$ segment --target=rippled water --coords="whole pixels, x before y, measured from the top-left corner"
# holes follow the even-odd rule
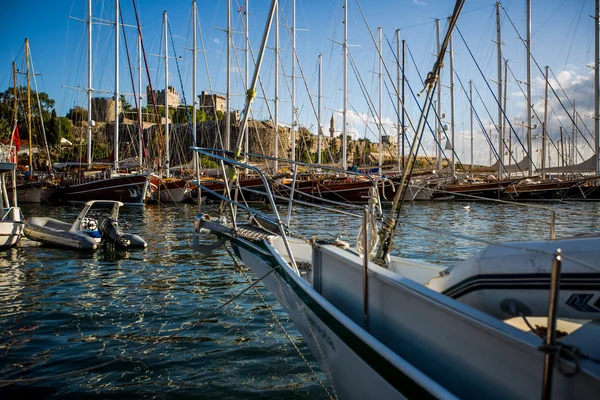
[[[101,398],[199,398],[240,399],[264,397],[275,398],[329,398],[320,382],[329,389],[328,383],[285,313],[267,289],[258,286],[258,294],[250,290],[212,315],[208,315],[245,289],[254,275],[246,269],[240,271],[225,249],[220,249],[210,257],[202,256],[189,250],[195,205],[174,205],[121,209],[121,219],[129,224],[127,230],[143,237],[149,245],[147,250],[110,253],[101,251],[91,254],[40,246],[26,239],[16,248],[0,252],[0,379],[6,381],[23,379],[27,381],[0,386],[1,397],[23,395],[38,398],[96,397]],[[489,203],[472,203],[467,211],[466,202],[408,203],[403,212],[406,222],[397,229],[395,254],[431,262],[452,264],[476,252],[484,243],[454,234],[496,241],[549,238],[550,210]],[[338,238],[354,244],[360,220],[349,216],[333,215],[326,211],[297,206],[292,213],[293,228],[307,236]],[[563,210],[575,210],[600,213],[600,204],[571,203],[557,205],[556,236],[598,231],[598,216],[578,216]],[[72,222],[80,210],[79,206],[52,207],[23,205],[25,217],[46,215]],[[287,338],[282,326],[308,360],[308,366]],[[217,214],[217,206],[206,206],[205,212]]]

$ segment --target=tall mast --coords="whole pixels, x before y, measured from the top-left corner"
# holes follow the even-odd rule
[[[455,175],[455,151],[454,153],[455,145],[455,120],[454,97],[454,72],[453,49],[453,36],[454,35],[450,34],[449,44],[450,70],[450,108],[451,120],[450,124],[451,136],[450,138],[451,142],[451,165],[452,174]]]
[[[401,103],[400,96],[396,96],[397,104],[397,155],[398,159],[397,163],[397,167],[400,172],[402,165],[400,152],[401,142],[403,143],[403,126],[401,126],[401,120],[400,113],[403,112]],[[396,52],[398,60],[397,69],[397,87],[400,88],[401,84],[401,79],[400,56],[400,29],[396,29]]]
[[[595,36],[595,62],[594,85],[594,101],[595,105],[594,116],[594,131],[595,143],[594,154],[595,158],[596,176],[600,175],[600,163],[599,159],[600,135],[600,91],[599,87],[600,83],[600,36],[599,32],[600,12],[600,1],[596,0],[595,3],[594,28]]]
[[[196,1],[193,0],[192,5],[192,16],[193,20],[192,24],[193,36],[193,44],[192,53],[193,57],[192,62],[193,66],[192,87],[193,108],[192,119],[192,145],[197,147],[197,109],[198,105],[197,92],[197,78],[196,74],[197,68],[197,29],[196,24],[197,14]],[[194,150],[193,155],[193,167],[194,175],[198,178],[197,174],[199,169],[198,162],[198,154]]]
[[[249,20],[248,0],[245,0],[244,11],[245,9],[245,71],[245,85],[246,91],[249,87],[249,28],[248,24]],[[244,124],[244,131],[245,143],[244,152],[247,154],[249,151],[249,139],[248,126]]]
[[[226,108],[225,123],[226,127],[225,140],[225,150],[231,150],[230,142],[231,136],[230,104],[230,72],[231,64],[230,66],[231,59],[230,55],[231,31],[231,0],[227,0],[227,22],[226,35],[227,45],[226,56],[227,60],[226,75]]]
[[[441,83],[438,83],[437,88],[437,92],[436,125],[439,129],[436,129],[437,141],[437,159],[436,168],[440,173],[442,169],[442,150],[441,143],[443,128],[442,115],[441,111],[442,107],[441,96],[441,90],[442,86]],[[440,36],[440,20],[436,18],[436,29],[437,49],[437,53],[439,53],[441,49]],[[442,69],[440,68],[439,75],[441,80],[442,73]]]
[[[278,96],[279,74],[279,6],[277,3],[275,14],[275,39],[274,56],[275,60],[274,71],[275,69],[274,78],[274,146],[274,156],[275,160],[274,167],[275,173],[278,169],[278,160],[277,162],[278,154],[279,141],[278,126]]]
[[[526,52],[527,50],[526,58],[527,80],[527,108],[526,106],[527,114],[527,141],[528,163],[528,172],[530,177],[533,173],[532,152],[532,132],[531,99],[532,101],[531,94],[531,0],[527,0],[526,25],[527,23]]]
[[[402,88],[401,92],[402,100],[402,124],[401,122],[402,128],[402,168],[404,169],[405,165],[404,161],[405,153],[405,145],[406,139],[405,141],[406,129],[405,121],[406,111],[404,105],[406,104],[405,101],[405,40],[402,40],[402,69],[403,73],[402,78]]]
[[[118,143],[119,139],[119,66],[119,0],[115,0],[115,80],[114,103],[114,116],[115,120],[114,127],[114,162],[113,167],[116,173],[118,172],[119,166],[119,158],[118,151],[119,147]]]
[[[506,110],[507,108],[507,98],[508,76],[507,74],[508,70],[508,60],[505,60],[504,65],[504,86],[503,105],[503,109]],[[510,167],[512,164],[512,130],[509,130],[508,139],[508,166],[509,164],[508,172],[508,176],[510,179]],[[502,134],[505,139],[506,137],[506,123],[503,123],[502,128]]]
[[[564,166],[564,144],[563,131],[562,126],[559,127],[560,137],[560,145],[558,153],[559,154],[559,158],[557,162],[557,166],[565,167]]]
[[[547,65],[545,68],[545,84],[544,107],[544,122],[542,128],[542,138],[541,161],[542,179],[545,179],[546,153],[546,148],[547,126],[547,120],[548,98],[548,88],[549,84],[548,79],[548,71],[549,67]]]
[[[87,97],[88,103],[87,146],[87,161],[88,167],[91,167],[92,159],[92,94],[93,90],[92,85],[92,16],[92,0],[88,0],[88,80]]]
[[[164,37],[165,65],[165,90],[164,94],[165,98],[164,100],[165,104],[165,159],[166,178],[170,178],[170,143],[169,120],[169,102],[168,65],[168,47],[167,14],[166,9],[163,13]]]
[[[143,130],[142,107],[142,102],[143,98],[142,91],[142,56],[141,39],[141,35],[138,31],[138,96],[138,104],[137,111],[138,115],[139,131],[139,162],[138,164],[141,168],[143,165],[144,148],[143,137]]]
[[[382,75],[382,58],[380,55],[379,60],[378,81],[379,89],[378,118],[378,136],[379,140],[378,145],[379,158],[378,163],[379,167],[378,170],[380,176],[382,171],[383,152],[382,133],[382,98],[383,94]],[[383,54],[382,53],[382,28],[380,27],[378,28],[379,50],[379,55]]]
[[[12,147],[14,136],[14,131],[19,128],[17,126],[18,122],[18,105],[17,94],[18,96],[17,87],[17,74],[16,61],[13,61],[13,85],[14,107],[14,126],[11,135],[10,143]],[[15,189],[16,181],[16,166],[18,163],[18,153],[15,147],[15,151],[14,158],[15,168],[12,175],[13,185],[13,189]],[[17,207],[17,190],[13,190],[13,205]]]
[[[16,61],[13,61],[13,85],[14,107],[14,121],[15,127],[12,128],[14,129],[16,127],[18,119],[18,115],[17,88],[17,76]],[[12,141],[12,135],[11,137],[11,143]]]
[[[500,181],[502,177],[502,170],[504,149],[503,130],[504,119],[503,118],[503,113],[501,104],[503,84],[502,82],[503,78],[502,71],[501,25],[500,12],[500,2],[496,2],[496,16],[497,38],[497,80],[498,114],[497,126],[498,130],[498,158],[497,177]]]
[[[318,119],[317,123],[318,127],[318,146],[317,163],[320,165],[322,161],[321,159],[322,137],[322,121],[321,117],[322,109],[322,54],[319,54],[318,59]]]
[[[348,70],[347,66],[348,52],[348,48],[347,37],[348,33],[347,29],[348,21],[347,4],[347,0],[344,0],[344,28],[343,51],[343,106],[342,139],[342,167],[345,171],[347,168],[346,152],[347,130],[347,101],[348,79]]]
[[[474,164],[473,149],[474,142],[473,137],[473,119],[472,88],[472,80],[470,80],[469,83],[469,88],[470,110],[470,164],[471,168],[470,169],[471,175],[473,175],[473,162]]]
[[[296,48],[295,44],[296,40],[296,31],[295,27],[296,23],[296,0],[292,0],[292,28],[291,26],[292,34],[292,57],[291,80],[291,160],[295,162],[295,155],[296,139],[295,134],[296,124],[295,101],[295,91],[296,87],[295,74],[296,58],[295,54]]]
[[[575,165],[578,163],[577,154],[577,147],[576,128],[576,117],[575,100],[573,103],[573,126],[572,130],[573,150],[573,165]]]
[[[33,170],[32,147],[32,140],[31,119],[30,90],[30,82],[29,59],[29,43],[28,38],[25,39],[26,53],[26,66],[27,88],[27,104],[28,126],[28,130],[29,150],[28,148],[29,156],[29,167],[30,179],[32,179]]]

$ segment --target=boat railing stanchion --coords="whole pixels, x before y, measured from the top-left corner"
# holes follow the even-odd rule
[[[554,240],[555,238],[555,223],[556,213],[554,209],[551,211],[550,226],[550,240]]]
[[[545,352],[543,373],[542,400],[550,399],[552,390],[552,382],[554,365],[556,360],[556,353],[554,350],[556,339],[556,315],[560,286],[560,278],[562,263],[562,254],[561,249],[557,249],[553,259],[551,277],[551,283],[549,295],[549,310],[546,337],[544,347]]]
[[[368,299],[368,267],[370,250],[369,248],[368,225],[369,227],[369,214],[370,214],[368,206],[364,206],[363,211],[363,310],[364,326],[365,330],[369,331]]]

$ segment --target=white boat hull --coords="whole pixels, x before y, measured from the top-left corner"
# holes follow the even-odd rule
[[[231,242],[244,263],[253,269],[258,277],[266,275],[264,282],[289,314],[330,380],[338,397],[346,399],[424,397],[452,398],[527,399],[538,397],[542,386],[542,372],[544,353],[537,348],[543,343],[541,339],[427,288],[420,284],[370,263],[369,268],[369,331],[362,330],[362,258],[350,252],[328,245],[317,257],[320,267],[313,262],[313,287],[296,274],[274,248],[265,239],[264,244],[272,253],[272,258],[256,247],[235,239]],[[566,398],[591,399],[600,391],[600,368],[591,362],[579,360],[582,370],[573,377],[564,376],[556,369],[554,373],[553,398],[560,399]],[[583,330],[587,336],[600,333],[600,327],[593,324]],[[593,354],[594,342],[582,347],[582,353]],[[578,340],[575,332],[572,341]],[[569,343],[568,337],[561,342]]]
[[[10,247],[16,245],[23,234],[24,224],[21,220],[21,215],[19,209],[13,206],[9,211],[5,210],[6,219],[0,221],[0,247]]]
[[[286,310],[306,341],[311,351],[319,362],[332,385],[338,398],[343,399],[396,399],[434,397],[452,399],[452,395],[398,356],[390,352],[382,357],[379,353],[383,345],[379,342],[368,338],[361,334],[362,328],[357,325],[321,298],[314,298],[315,293],[302,278],[286,273],[280,274],[276,271],[269,274],[263,281]],[[250,266],[258,277],[262,277],[274,268],[265,259],[257,256],[255,251],[250,251],[241,246],[235,246],[239,255],[246,265]],[[352,338],[343,339],[329,327],[333,319],[344,333]],[[377,361],[374,365],[367,363],[357,352],[366,352]],[[382,369],[388,369],[389,379],[383,379]],[[314,304],[319,311],[307,306],[307,302]],[[348,342],[355,343],[354,349],[348,346]]]

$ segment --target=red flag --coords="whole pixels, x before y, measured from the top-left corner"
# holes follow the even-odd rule
[[[16,124],[11,139],[15,147],[17,152],[19,151],[21,146],[20,139],[18,131],[18,127]]]

